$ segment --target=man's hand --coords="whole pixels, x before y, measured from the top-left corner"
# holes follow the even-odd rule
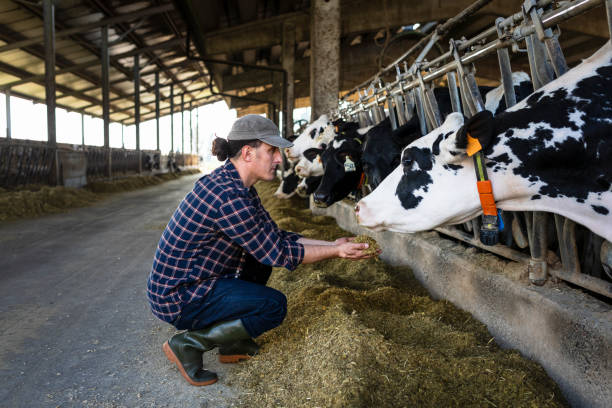
[[[335,245],[339,245],[347,242],[351,242],[354,238],[355,237],[344,237],[336,239],[333,243]]]
[[[365,254],[362,252],[370,246],[365,243],[344,242],[338,245],[338,255],[340,258],[351,259],[365,259],[373,257],[377,255],[377,253],[371,254]]]

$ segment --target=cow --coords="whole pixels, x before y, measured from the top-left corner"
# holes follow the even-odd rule
[[[592,56],[509,109],[490,119],[490,141],[482,147],[497,207],[508,211],[543,211],[559,214],[585,226],[608,241],[612,241],[612,47],[610,41]],[[482,210],[476,186],[475,169],[472,158],[466,155],[466,141],[463,115],[455,113],[448,116],[442,126],[410,144],[403,151],[401,164],[370,194],[359,201],[355,208],[358,221],[361,225],[372,229],[410,233],[432,229],[439,226],[462,223],[480,214]]]
[[[293,146],[285,150],[287,157],[293,161],[297,161],[305,150],[312,147],[316,147],[318,143],[317,137],[323,132],[329,123],[328,116],[326,115],[321,115],[318,119],[309,124],[304,130],[293,142]]]
[[[291,170],[285,171],[284,176],[278,188],[274,194],[274,196],[278,198],[287,199],[293,196],[296,192],[297,187],[300,181],[300,179],[295,173],[292,168]]]
[[[322,176],[309,176],[305,178],[302,178],[300,182],[297,187],[296,192],[301,198],[306,198],[316,190],[321,182]]]
[[[323,176],[323,167],[320,158],[320,156],[325,149],[327,144],[323,144],[320,148],[310,148],[304,151],[302,156],[295,166],[295,170],[297,175],[303,178],[310,176]]]

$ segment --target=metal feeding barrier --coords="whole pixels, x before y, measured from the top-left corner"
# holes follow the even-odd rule
[[[380,71],[371,79],[361,84],[345,95],[340,101],[338,116],[359,123],[362,127],[377,124],[386,118],[384,106],[386,105],[392,129],[402,126],[416,114],[423,136],[442,124],[442,118],[433,93],[433,81],[445,78],[448,85],[452,109],[469,117],[484,109],[484,104],[477,85],[472,64],[482,58],[495,52],[497,54],[506,107],[517,104],[508,50],[526,51],[534,91],[569,70],[558,40],[559,33],[552,29],[559,23],[603,4],[606,10],[609,30],[612,35],[612,0],[581,0],[554,2],[550,0],[525,0],[520,11],[507,18],[498,18],[493,26],[470,39],[450,40],[448,52],[429,61],[425,60],[428,53],[452,27],[465,19],[490,1],[482,0],[474,3],[458,15],[437,28],[390,65]],[[542,285],[548,279],[560,279],[612,299],[612,244],[584,227],[560,215],[543,212],[507,212],[501,212],[504,223],[512,233],[501,234],[500,243],[492,246],[484,245],[479,238],[481,222],[479,217],[461,225],[435,228],[441,233],[511,260],[528,264],[529,278],[533,284]],[[395,80],[385,83],[381,77],[395,71]],[[421,50],[409,67],[406,59]],[[550,249],[559,258],[551,262]],[[356,95],[356,102],[348,100]]]

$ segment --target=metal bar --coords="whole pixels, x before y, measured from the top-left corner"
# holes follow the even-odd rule
[[[82,146],[85,146],[85,132],[84,119],[84,115],[85,114],[81,113],[81,132]]]
[[[159,75],[159,71],[155,71],[155,109],[156,131],[156,149],[160,151],[160,122],[159,124],[160,118],[160,98]]]
[[[196,107],[196,153],[199,157],[199,107]],[[198,163],[199,165],[199,160]]]
[[[606,15],[607,17],[609,32],[609,37],[612,38],[612,0],[605,0]]]
[[[530,244],[531,258],[529,261],[529,280],[536,285],[540,285],[544,284],[547,278],[547,264],[546,260],[547,248],[547,213],[540,211],[533,212],[532,237]]]
[[[104,147],[108,148],[110,145],[110,133],[109,129],[110,119],[110,104],[109,97],[110,99],[109,76],[109,64],[110,64],[108,48],[108,26],[103,26],[101,30],[101,68],[102,76],[101,74],[102,86],[102,101],[104,136]]]
[[[601,4],[601,0],[577,0],[563,7],[545,14],[542,18],[542,23],[545,28],[559,23],[570,18],[585,12]],[[456,68],[454,60],[441,66],[438,66],[453,55],[450,51],[443,55],[423,65],[422,70],[432,70],[423,76],[424,82],[429,82],[455,69]],[[512,45],[512,41],[508,40],[502,41],[497,39],[489,43],[474,51],[467,53],[461,57],[461,63],[466,65],[479,59],[491,53],[499,48],[504,48]],[[512,37],[514,41],[518,41],[535,32],[532,23],[515,28],[512,33]],[[486,31],[473,38],[457,46],[458,50],[462,51],[479,41],[497,32],[495,26]],[[358,112],[361,109],[368,109],[374,102],[364,102],[360,105],[350,110],[346,113],[351,114]],[[413,80],[403,84],[403,89],[406,90],[414,88],[418,86],[418,80]],[[518,13],[504,20],[504,26],[510,26],[516,18]],[[393,93],[401,92],[395,88],[398,84],[398,80],[390,84],[393,89]],[[552,1],[544,1],[537,4],[550,4]],[[402,77],[402,82],[408,79],[404,77],[405,73]]]
[[[136,148],[138,160],[138,173],[142,173],[142,163],[140,145],[140,77],[139,56],[137,53],[134,57],[134,71],[133,75],[134,79],[134,119],[136,138]]]
[[[481,243],[478,237],[475,237],[469,234],[459,230],[446,227],[439,227],[434,229],[443,234],[447,235],[465,242],[477,247],[499,255],[511,260],[518,262],[527,263],[530,257],[520,252],[504,246],[500,244],[493,246],[487,246]],[[477,236],[480,227],[474,229]]]
[[[55,21],[55,6],[52,0],[43,0],[44,32],[45,66],[45,99],[47,111],[47,122],[48,144],[52,147],[56,147],[55,100],[56,93],[55,82],[55,41],[54,37]]]
[[[189,152],[192,153],[193,153],[193,138],[192,119],[192,103],[190,100],[189,107],[189,139],[190,137]]]
[[[406,52],[389,65],[378,72],[370,79],[362,83],[343,96],[342,100],[351,95],[357,91],[394,68],[398,64],[422,47],[427,46],[431,48],[435,42],[430,39],[436,35],[436,40],[442,38],[454,27],[462,23],[470,16],[490,2],[492,0],[477,0],[461,12],[454,17],[448,20],[443,24],[436,27],[435,31],[423,38]],[[425,57],[423,54],[421,58]]]
[[[497,50],[498,62],[500,68],[501,80],[504,91],[504,96],[507,109],[516,104],[516,96],[514,90],[514,88],[509,54],[507,48],[500,48]],[[496,27],[498,38],[502,39],[504,37],[504,33],[501,27],[504,18],[498,18],[496,21]]]
[[[170,90],[170,109],[171,131],[171,145],[170,152],[174,152],[174,90],[173,85],[171,85]]]
[[[426,135],[428,132],[427,124],[425,114],[425,110],[423,105],[423,101],[421,95],[421,89],[415,89],[411,91],[413,95],[415,101],[416,111],[417,116],[419,120],[419,124],[421,132],[421,135]]]
[[[114,17],[102,19],[96,22],[58,31],[55,34],[56,39],[74,34],[86,32],[102,26],[106,26],[128,21],[135,19],[162,13],[173,10],[174,8],[172,4],[165,4],[154,7],[145,7],[139,10]],[[0,53],[18,48],[22,48],[27,46],[41,43],[44,36],[37,36],[31,38],[11,43],[0,47]]]
[[[11,108],[10,97],[10,90],[7,90],[5,95],[6,121],[6,136],[8,140],[10,140],[12,135],[11,122],[11,111],[10,106]]]
[[[109,59],[112,62],[125,58],[132,57],[135,55],[158,49],[173,47],[177,45],[182,44],[183,40],[182,38],[177,38],[161,43],[145,47],[114,55]],[[100,60],[96,58],[95,60],[87,61],[83,63],[56,70],[56,75],[59,75],[81,70],[85,68],[89,68],[100,65]],[[15,87],[15,86],[30,82],[35,82],[39,80],[44,79],[44,75],[35,75],[15,81],[0,85],[0,90]]]
[[[181,94],[181,99],[180,97],[181,103],[181,108],[180,106],[181,112],[181,152],[184,156],[185,151],[184,148],[184,94]]]
[[[454,72],[448,72],[447,75],[447,82],[451,99],[452,111],[462,113],[461,105],[461,101],[458,90],[456,80],[456,76]]]

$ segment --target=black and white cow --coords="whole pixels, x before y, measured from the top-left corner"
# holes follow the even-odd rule
[[[297,187],[296,192],[300,197],[305,198],[314,193],[320,184],[322,176],[307,176],[309,177],[302,178],[300,182]]]
[[[315,147],[318,147],[324,137],[321,136],[330,123],[327,115],[321,115],[320,117],[308,125],[304,130],[293,142],[293,146],[285,150],[289,160],[297,162],[305,150]]]
[[[483,151],[487,159],[487,168],[498,208],[511,211],[545,211],[562,215],[586,227],[607,240],[612,240],[612,47],[609,42],[591,57],[506,111],[491,119],[493,128],[491,142]],[[465,120],[461,114],[450,114],[439,128],[411,144],[403,151],[402,162],[373,192],[358,202],[356,212],[361,225],[377,230],[384,229],[401,232],[417,232],[443,225],[462,223],[482,213],[477,189],[473,160],[467,156],[461,130]]]
[[[278,188],[274,194],[278,198],[287,199],[293,196],[296,192],[300,179],[295,173],[292,169],[285,172],[284,176]]]

